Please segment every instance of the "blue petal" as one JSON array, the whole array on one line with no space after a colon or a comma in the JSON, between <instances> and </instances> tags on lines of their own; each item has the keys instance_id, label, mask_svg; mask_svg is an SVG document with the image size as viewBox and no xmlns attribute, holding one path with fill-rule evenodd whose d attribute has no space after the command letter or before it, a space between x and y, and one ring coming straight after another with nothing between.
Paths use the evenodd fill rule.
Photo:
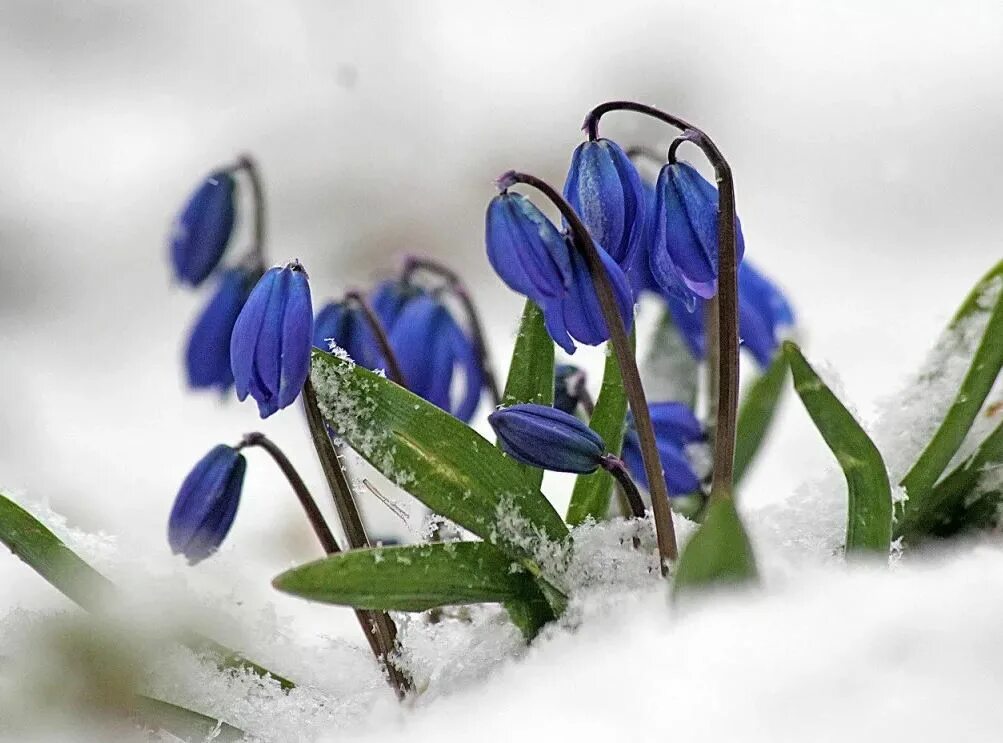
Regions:
<instances>
[{"instance_id":1,"label":"blue petal","mask_svg":"<svg viewBox=\"0 0 1003 743\"><path fill-rule=\"evenodd\" d=\"M598 297L596 287L584 258L575 249L573 252L574 284L564 303L564 320L570 334L576 340L587 345L597 345L609 339L610 336ZM599 256L612 285L623 324L629 333L633 321L633 294L625 276L614 260L604 250L598 248Z\"/></svg>"},{"instance_id":2,"label":"blue petal","mask_svg":"<svg viewBox=\"0 0 1003 743\"><path fill-rule=\"evenodd\" d=\"M668 443L678 447L704 439L704 433L699 421L689 406L679 402L672 401L666 402L650 403L649 411L656 440L659 444Z\"/></svg>"},{"instance_id":3,"label":"blue petal","mask_svg":"<svg viewBox=\"0 0 1003 743\"><path fill-rule=\"evenodd\" d=\"M192 563L203 559L213 552L223 540L232 524L240 496L246 464L246 459L233 448L219 444L198 462L182 484L170 515L168 529L168 539L174 553L184 553Z\"/></svg>"},{"instance_id":4,"label":"blue petal","mask_svg":"<svg viewBox=\"0 0 1003 743\"><path fill-rule=\"evenodd\" d=\"M253 289L234 325L230 343L231 368L234 376L237 395L240 400L244 400L255 383L256 372L254 363L258 339L273 288L277 281L281 269L273 268L266 272Z\"/></svg>"},{"instance_id":5,"label":"blue petal","mask_svg":"<svg viewBox=\"0 0 1003 743\"><path fill-rule=\"evenodd\" d=\"M216 292L194 325L190 335L185 354L188 383L193 388L217 387L222 393L234 383L230 360L230 338L237 318L247 298L253 279L247 271L234 268L222 273Z\"/></svg>"},{"instance_id":6,"label":"blue petal","mask_svg":"<svg viewBox=\"0 0 1003 743\"><path fill-rule=\"evenodd\" d=\"M440 322L441 314L448 311L428 295L422 295L407 303L395 323L389 340L410 390L426 399L426 395L433 385L433 368L430 357L430 352L435 329Z\"/></svg>"},{"instance_id":7,"label":"blue petal","mask_svg":"<svg viewBox=\"0 0 1003 743\"><path fill-rule=\"evenodd\" d=\"M592 472L598 467L606 448L602 438L585 424L573 416L550 407L536 404L521 404L495 411L489 417L489 421L499 438L500 448L521 463L554 471L583 473Z\"/></svg>"},{"instance_id":8,"label":"blue petal","mask_svg":"<svg viewBox=\"0 0 1003 743\"><path fill-rule=\"evenodd\" d=\"M709 299L715 293L707 287L713 287L717 277L717 199L709 200L704 186L706 182L696 170L686 163L680 162L664 166L659 176L660 183L664 174L667 180L664 199L666 233L665 243L672 260L686 282L699 295Z\"/></svg>"},{"instance_id":9,"label":"blue petal","mask_svg":"<svg viewBox=\"0 0 1003 743\"><path fill-rule=\"evenodd\" d=\"M665 165L660 172L654 189L655 196L649 229L649 271L666 296L673 296L687 304L692 304L693 292L684 280L681 269L675 257L678 251L699 254L702 250L690 225L688 217L672 183L670 165Z\"/></svg>"},{"instance_id":10,"label":"blue petal","mask_svg":"<svg viewBox=\"0 0 1003 743\"><path fill-rule=\"evenodd\" d=\"M472 342L454 322L454 329L452 333L452 352L458 365L462 371L464 379L464 393L454 411L456 417L465 422L469 422L475 413L479 403L484 385L483 369Z\"/></svg>"},{"instance_id":11,"label":"blue petal","mask_svg":"<svg viewBox=\"0 0 1003 743\"><path fill-rule=\"evenodd\" d=\"M278 403L280 408L285 408L294 402L299 395L309 375L313 329L313 312L308 277L302 269L285 269L290 271L286 300L282 320L281 351L281 374Z\"/></svg>"},{"instance_id":12,"label":"blue petal","mask_svg":"<svg viewBox=\"0 0 1003 743\"><path fill-rule=\"evenodd\" d=\"M541 307L544 317L545 326L550 336L569 356L575 353L575 344L570 336L564 319L565 303L559 299L552 299L546 301Z\"/></svg>"},{"instance_id":13,"label":"blue petal","mask_svg":"<svg viewBox=\"0 0 1003 743\"><path fill-rule=\"evenodd\" d=\"M667 303L673 322L680 333L694 358L701 360L706 357L706 340L704 324L705 306L705 300L696 298L694 310L689 309L685 304L674 298L670 298Z\"/></svg>"},{"instance_id":14,"label":"blue petal","mask_svg":"<svg viewBox=\"0 0 1003 743\"><path fill-rule=\"evenodd\" d=\"M658 449L665 485L670 496L679 496L697 492L701 489L699 481L682 451L670 445L659 445ZM639 444L635 433L631 431L625 439L621 455L632 477L639 486L650 491L649 483L644 466Z\"/></svg>"},{"instance_id":15,"label":"blue petal","mask_svg":"<svg viewBox=\"0 0 1003 743\"><path fill-rule=\"evenodd\" d=\"M234 197L235 181L232 175L225 171L218 171L211 174L191 196L176 220L171 240L171 257L175 275L179 280L196 287L209 276L223 257L232 232L235 219Z\"/></svg>"}]
</instances>

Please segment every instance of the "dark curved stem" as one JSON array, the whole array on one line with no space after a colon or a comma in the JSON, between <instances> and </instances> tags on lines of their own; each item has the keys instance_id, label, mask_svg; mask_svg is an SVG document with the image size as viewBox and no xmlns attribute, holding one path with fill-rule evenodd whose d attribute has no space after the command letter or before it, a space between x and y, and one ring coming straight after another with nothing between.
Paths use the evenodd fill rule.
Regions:
<instances>
[{"instance_id":1,"label":"dark curved stem","mask_svg":"<svg viewBox=\"0 0 1003 743\"><path fill-rule=\"evenodd\" d=\"M415 272L421 270L442 278L448 285L452 293L462 305L469 324L475 351L480 364L485 384L491 396L493 405L498 406L501 401L501 393L488 357L483 329L475 306L461 278L451 269L435 260L411 256L406 259L401 278L408 283Z\"/></svg>"},{"instance_id":2,"label":"dark curved stem","mask_svg":"<svg viewBox=\"0 0 1003 743\"><path fill-rule=\"evenodd\" d=\"M584 374L578 375L573 392L573 396L578 402L589 419L594 414L595 404L586 386L586 378Z\"/></svg>"},{"instance_id":3,"label":"dark curved stem","mask_svg":"<svg viewBox=\"0 0 1003 743\"><path fill-rule=\"evenodd\" d=\"M653 107L630 101L610 101L597 106L586 117L583 127L591 141L598 138L599 121L603 115L612 111L623 110L643 114L668 124L682 131L686 140L691 141L701 149L715 170L719 193L718 224L718 365L717 418L715 430L714 472L711 499L728 498L732 495L739 378L739 342L737 288L737 255L735 221L736 213L734 183L730 166L719 149L706 133L684 120Z\"/></svg>"},{"instance_id":4,"label":"dark curved stem","mask_svg":"<svg viewBox=\"0 0 1003 743\"><path fill-rule=\"evenodd\" d=\"M237 159L235 168L246 173L251 187L254 205L253 210L253 232L251 252L255 257L259 269L263 272L266 266L265 248L266 209L262 181L259 170L255 161L249 154L243 154Z\"/></svg>"},{"instance_id":5,"label":"dark curved stem","mask_svg":"<svg viewBox=\"0 0 1003 743\"><path fill-rule=\"evenodd\" d=\"M387 364L387 371L391 380L401 386L406 388L407 386L404 375L394 352L389 342L386 330L378 317L363 295L356 291L350 291L345 294L345 302L354 302L362 311L373 335Z\"/></svg>"},{"instance_id":6,"label":"dark curved stem","mask_svg":"<svg viewBox=\"0 0 1003 743\"><path fill-rule=\"evenodd\" d=\"M674 528L661 462L658 453L647 402L629 338L618 308L613 286L602 263L596 246L587 229L574 210L554 187L532 175L511 171L502 176L498 182L499 188L505 189L516 183L523 183L540 191L559 209L570 228L573 244L583 257L590 273L610 336L610 342L617 359L630 407L633 412L645 469L650 485L658 547L662 572L666 572L666 561L676 559L678 552Z\"/></svg>"},{"instance_id":7,"label":"dark curved stem","mask_svg":"<svg viewBox=\"0 0 1003 743\"><path fill-rule=\"evenodd\" d=\"M611 454L603 455L601 467L612 475L618 482L628 503L633 517L642 518L647 514L644 503L636 486L629 474L623 461L618 457Z\"/></svg>"}]
</instances>

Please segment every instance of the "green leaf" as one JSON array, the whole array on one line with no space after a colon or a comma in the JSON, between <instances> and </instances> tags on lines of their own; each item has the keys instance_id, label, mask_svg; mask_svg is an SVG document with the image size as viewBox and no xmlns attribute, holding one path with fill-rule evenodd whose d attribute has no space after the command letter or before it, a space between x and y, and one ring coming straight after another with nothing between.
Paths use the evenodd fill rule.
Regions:
<instances>
[{"instance_id":1,"label":"green leaf","mask_svg":"<svg viewBox=\"0 0 1003 743\"><path fill-rule=\"evenodd\" d=\"M141 695L137 695L133 704L133 712L143 724L151 728L164 730L184 740L210 740L221 743L231 743L244 740L244 732L226 723L177 705Z\"/></svg>"},{"instance_id":2,"label":"green leaf","mask_svg":"<svg viewBox=\"0 0 1003 743\"><path fill-rule=\"evenodd\" d=\"M523 469L478 433L454 417L403 388L347 360L314 349L312 377L322 413L332 428L375 468L434 511L465 528L521 562L549 568L548 562L565 555L569 531L559 515L534 484L527 482Z\"/></svg>"},{"instance_id":3,"label":"green leaf","mask_svg":"<svg viewBox=\"0 0 1003 743\"><path fill-rule=\"evenodd\" d=\"M0 541L51 585L87 611L99 613L113 596L115 589L111 582L68 548L59 538L37 519L0 492ZM247 669L261 676L273 676L285 689L294 688L293 683L242 657L238 653L196 633L188 633L180 642L191 649L213 655L221 667L237 667Z\"/></svg>"},{"instance_id":4,"label":"green leaf","mask_svg":"<svg viewBox=\"0 0 1003 743\"><path fill-rule=\"evenodd\" d=\"M628 403L619 366L615 355L608 347L601 388L589 425L605 442L609 452L619 456L626 427L626 416ZM609 503L614 480L608 472L600 469L595 472L577 476L565 521L573 525L581 524L589 518L599 521L605 519L609 510ZM633 344L634 336L633 330L630 337Z\"/></svg>"},{"instance_id":5,"label":"green leaf","mask_svg":"<svg viewBox=\"0 0 1003 743\"><path fill-rule=\"evenodd\" d=\"M673 587L673 596L688 594L705 588L732 585L755 581L758 576L755 558L750 541L735 507L733 497L712 497L702 523L686 545L676 565Z\"/></svg>"},{"instance_id":6,"label":"green leaf","mask_svg":"<svg viewBox=\"0 0 1003 743\"><path fill-rule=\"evenodd\" d=\"M794 343L785 341L784 350L791 368L795 388L812 420L837 460L847 481L848 491L848 514L846 536L846 552L874 551L886 554L890 546L892 525L892 508L891 489L885 464L878 450L866 433L838 399L817 375Z\"/></svg>"},{"instance_id":7,"label":"green leaf","mask_svg":"<svg viewBox=\"0 0 1003 743\"><path fill-rule=\"evenodd\" d=\"M777 353L771 364L749 387L741 403L738 414L734 468L734 480L737 486L757 454L770 429L784 386L787 375L788 364L784 353Z\"/></svg>"},{"instance_id":8,"label":"green leaf","mask_svg":"<svg viewBox=\"0 0 1003 743\"><path fill-rule=\"evenodd\" d=\"M696 406L699 378L699 364L690 351L682 335L673 322L670 311L664 306L662 316L650 341L649 349L641 368L643 384L649 401L682 401L692 408Z\"/></svg>"},{"instance_id":9,"label":"green leaf","mask_svg":"<svg viewBox=\"0 0 1003 743\"><path fill-rule=\"evenodd\" d=\"M484 542L449 542L420 545L380 547L343 552L287 571L273 580L273 586L281 591L314 601L374 610L421 612L440 606L479 603L500 603L513 607L509 613L529 637L539 629L540 622L554 619L534 578L524 567L496 548Z\"/></svg>"},{"instance_id":10,"label":"green leaf","mask_svg":"<svg viewBox=\"0 0 1003 743\"><path fill-rule=\"evenodd\" d=\"M907 510L919 507L928 496L931 490L962 444L1003 366L1003 293L999 290L1003 279L1003 261L982 279L965 301L952 321L949 330L957 329L960 323L980 313L989 313L988 321L963 382L952 404L934 435L901 483L908 495ZM992 300L992 310L986 305Z\"/></svg>"},{"instance_id":11,"label":"green leaf","mask_svg":"<svg viewBox=\"0 0 1003 743\"><path fill-rule=\"evenodd\" d=\"M552 406L554 395L554 344L545 326L542 312L533 301L527 300L524 309L510 365L502 402L503 407L523 403L534 403ZM527 465L520 465L528 482L539 489L544 475L544 470Z\"/></svg>"}]
</instances>

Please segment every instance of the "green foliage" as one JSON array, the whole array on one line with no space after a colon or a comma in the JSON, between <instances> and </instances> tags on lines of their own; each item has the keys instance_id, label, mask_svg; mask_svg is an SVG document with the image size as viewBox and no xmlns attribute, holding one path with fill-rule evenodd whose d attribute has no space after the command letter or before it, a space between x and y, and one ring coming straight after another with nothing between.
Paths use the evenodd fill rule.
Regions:
<instances>
[{"instance_id":1,"label":"green foliage","mask_svg":"<svg viewBox=\"0 0 1003 743\"><path fill-rule=\"evenodd\" d=\"M709 588L753 582L758 578L755 558L750 541L731 497L712 497L706 511L703 522L684 548L676 566L673 588L673 595L677 597Z\"/></svg>"},{"instance_id":2,"label":"green foliage","mask_svg":"<svg viewBox=\"0 0 1003 743\"><path fill-rule=\"evenodd\" d=\"M788 368L786 357L783 353L777 353L771 364L749 387L742 400L738 413L734 473L736 488L757 454L771 427L785 384Z\"/></svg>"},{"instance_id":3,"label":"green foliage","mask_svg":"<svg viewBox=\"0 0 1003 743\"><path fill-rule=\"evenodd\" d=\"M892 524L892 507L891 490L886 468L880 453L869 437L839 400L817 375L794 343L785 342L784 351L791 368L795 389L818 430L836 458L847 480L848 492L848 512L846 536L847 553L867 551L887 553L890 545Z\"/></svg>"},{"instance_id":4,"label":"green foliage","mask_svg":"<svg viewBox=\"0 0 1003 743\"><path fill-rule=\"evenodd\" d=\"M245 734L239 729L210 717L179 706L149 697L138 695L133 702L133 713L144 726L162 729L184 740L210 740L221 743L234 743L245 739Z\"/></svg>"}]
</instances>

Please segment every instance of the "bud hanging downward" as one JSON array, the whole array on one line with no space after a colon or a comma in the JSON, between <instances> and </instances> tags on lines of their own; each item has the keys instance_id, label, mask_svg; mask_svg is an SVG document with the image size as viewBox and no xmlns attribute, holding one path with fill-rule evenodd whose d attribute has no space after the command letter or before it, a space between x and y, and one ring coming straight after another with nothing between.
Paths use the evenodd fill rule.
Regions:
<instances>
[{"instance_id":1,"label":"bud hanging downward","mask_svg":"<svg viewBox=\"0 0 1003 743\"><path fill-rule=\"evenodd\" d=\"M194 325L189 338L185 358L189 386L193 388L215 388L224 393L233 383L230 355L230 342L233 328L254 284L254 273L242 268L234 268L225 271L221 276L217 290Z\"/></svg>"},{"instance_id":2,"label":"bud hanging downward","mask_svg":"<svg viewBox=\"0 0 1003 743\"><path fill-rule=\"evenodd\" d=\"M222 258L232 233L235 217L234 195L236 183L230 172L220 170L209 175L191 196L176 220L171 239L171 259L175 275L178 280L194 287L202 283L214 270Z\"/></svg>"}]
</instances>

